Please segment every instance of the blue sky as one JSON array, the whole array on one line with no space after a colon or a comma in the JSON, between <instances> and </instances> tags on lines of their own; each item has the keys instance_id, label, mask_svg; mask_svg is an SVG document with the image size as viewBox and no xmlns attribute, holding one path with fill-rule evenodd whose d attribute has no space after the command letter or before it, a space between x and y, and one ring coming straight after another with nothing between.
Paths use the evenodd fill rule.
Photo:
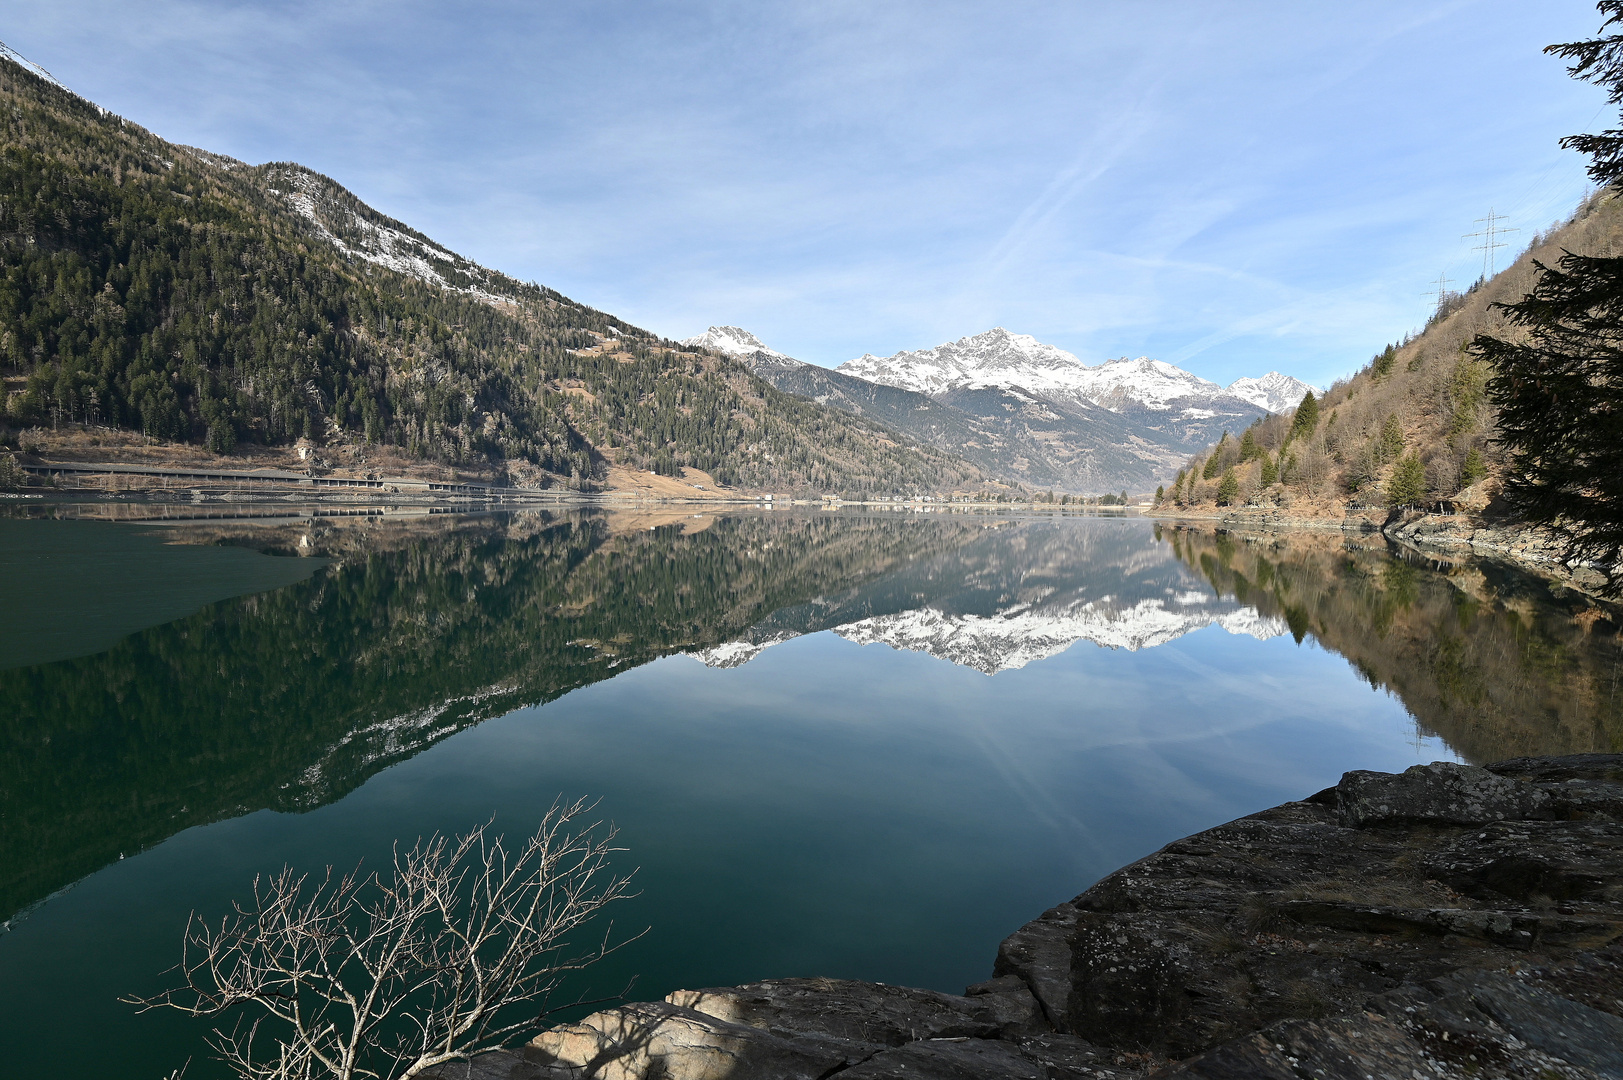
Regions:
<instances>
[{"instance_id":1,"label":"blue sky","mask_svg":"<svg viewBox=\"0 0 1623 1080\"><path fill-rule=\"evenodd\" d=\"M927 346L1000 325L1067 348L1089 363L1123 355L1165 358L1219 382L1276 368L1324 385L1425 320L1427 284L1444 271L1462 287L1481 272L1481 256L1462 238L1491 207L1510 218L1513 243L1569 213L1586 188L1582 159L1556 146L1560 136L1609 124L1601 91L1572 81L1540 47L1596 32L1594 4L1574 0L1361 2L865 3L392 2L203 0L11 0L0 20L0 38L94 101L167 137L251 161L295 160L333 176L368 202L484 264L545 284L667 336L689 336L716 322L746 326L778 350L821 364Z\"/></svg>"}]
</instances>

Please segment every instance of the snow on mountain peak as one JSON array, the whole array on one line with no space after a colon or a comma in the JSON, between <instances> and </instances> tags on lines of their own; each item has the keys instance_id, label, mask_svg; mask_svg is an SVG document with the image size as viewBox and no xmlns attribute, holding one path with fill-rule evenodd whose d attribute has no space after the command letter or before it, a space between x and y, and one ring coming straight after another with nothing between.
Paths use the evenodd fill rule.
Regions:
<instances>
[{"instance_id":1,"label":"snow on mountain peak","mask_svg":"<svg viewBox=\"0 0 1623 1080\"><path fill-rule=\"evenodd\" d=\"M1259 378L1240 378L1227 386L1228 393L1251 402L1274 413L1280 413L1299 405L1306 392L1323 393L1318 388L1277 371L1272 371Z\"/></svg>"},{"instance_id":2,"label":"snow on mountain peak","mask_svg":"<svg viewBox=\"0 0 1623 1080\"><path fill-rule=\"evenodd\" d=\"M928 349L902 352L883 358L868 354L840 365L836 370L874 382L929 394L967 387L1016 386L1035 391L1067 387L1085 367L1074 355L1029 336L996 328Z\"/></svg>"},{"instance_id":3,"label":"snow on mountain peak","mask_svg":"<svg viewBox=\"0 0 1623 1080\"><path fill-rule=\"evenodd\" d=\"M0 56L13 62L55 86L65 90L69 89L41 66L29 60L0 40Z\"/></svg>"},{"instance_id":4,"label":"snow on mountain peak","mask_svg":"<svg viewBox=\"0 0 1623 1080\"><path fill-rule=\"evenodd\" d=\"M1069 352L1031 337L997 328L933 348L880 357L868 354L840 365L837 370L875 382L930 394L968 388L993 387L1024 390L1058 403L1100 406L1117 412L1127 408L1155 410L1216 408L1223 412L1245 411L1253 402L1237 398L1222 387L1167 362L1146 357L1115 359L1090 367Z\"/></svg>"},{"instance_id":5,"label":"snow on mountain peak","mask_svg":"<svg viewBox=\"0 0 1623 1080\"><path fill-rule=\"evenodd\" d=\"M1094 403L1119 411L1128 405L1157 410L1171 408L1173 402L1190 398L1205 400L1226 395L1220 386L1167 362L1143 357L1132 359L1122 357L1087 369L1080 387Z\"/></svg>"},{"instance_id":6,"label":"snow on mountain peak","mask_svg":"<svg viewBox=\"0 0 1623 1080\"><path fill-rule=\"evenodd\" d=\"M762 363L775 367L801 367L803 362L768 347L753 334L737 326L712 326L705 333L681 340L680 344L690 347L702 347L737 357L753 369Z\"/></svg>"}]
</instances>

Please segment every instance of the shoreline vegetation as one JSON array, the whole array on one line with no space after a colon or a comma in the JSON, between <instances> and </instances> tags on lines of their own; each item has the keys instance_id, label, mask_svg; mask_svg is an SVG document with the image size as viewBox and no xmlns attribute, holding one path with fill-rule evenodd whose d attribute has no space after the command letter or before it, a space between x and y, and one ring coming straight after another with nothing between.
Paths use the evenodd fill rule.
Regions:
<instances>
[{"instance_id":1,"label":"shoreline vegetation","mask_svg":"<svg viewBox=\"0 0 1623 1080\"><path fill-rule=\"evenodd\" d=\"M1610 183L1587 197L1570 218L1536 234L1510 267L1460 293L1443 293L1425 329L1377 352L1364 368L1318 395L1308 393L1294 410L1266 417L1195 455L1155 497L1151 513L1158 518L1212 521L1244 532L1305 528L1381 533L1394 542L1430 552L1506 559L1594 596L1610 595L1623 577L1616 550L1593 540L1611 528L1606 499L1611 468L1593 459L1586 479L1569 471L1558 484L1569 510L1553 515L1528 511L1528 493L1551 486L1529 471L1527 438L1501 427L1502 396L1519 383L1483 350L1491 345L1523 350L1534 336L1521 312L1559 262L1601 262L1623 244L1623 201ZM1570 441L1549 434L1539 440L1549 448ZM1574 517L1569 504L1586 506L1594 513ZM1596 405L1593 424L1604 424L1603 409Z\"/></svg>"},{"instance_id":2,"label":"shoreline vegetation","mask_svg":"<svg viewBox=\"0 0 1623 1080\"><path fill-rule=\"evenodd\" d=\"M1414 509L1343 508L1341 515L1292 513L1276 506L1174 509L1159 506L1146 515L1171 524L1187 521L1213 525L1245 536L1260 537L1285 531L1300 530L1381 535L1390 541L1432 557L1447 560L1467 555L1506 563L1598 599L1606 599L1607 574L1603 568L1585 561L1566 559L1560 538L1536 526L1473 514L1431 512Z\"/></svg>"}]
</instances>

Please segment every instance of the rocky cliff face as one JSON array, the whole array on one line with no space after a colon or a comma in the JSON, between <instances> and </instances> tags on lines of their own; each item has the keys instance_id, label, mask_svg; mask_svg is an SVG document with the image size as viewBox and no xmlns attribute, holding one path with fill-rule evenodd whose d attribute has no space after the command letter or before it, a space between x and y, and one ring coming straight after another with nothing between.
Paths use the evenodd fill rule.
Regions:
<instances>
[{"instance_id":1,"label":"rocky cliff face","mask_svg":"<svg viewBox=\"0 0 1623 1080\"><path fill-rule=\"evenodd\" d=\"M1595 1080L1623 1076L1623 754L1510 760L1484 768L1441 763L1392 774L1352 772L1330 790L1175 842L1039 917L1003 942L992 979L958 995L839 980L793 979L670 994L664 1002L626 1005L544 1033L520 1051L492 1054L444 1073L445 1077L736 1080L799 1078L1182 1078L1207 1080L1407 1077Z\"/></svg>"}]
</instances>

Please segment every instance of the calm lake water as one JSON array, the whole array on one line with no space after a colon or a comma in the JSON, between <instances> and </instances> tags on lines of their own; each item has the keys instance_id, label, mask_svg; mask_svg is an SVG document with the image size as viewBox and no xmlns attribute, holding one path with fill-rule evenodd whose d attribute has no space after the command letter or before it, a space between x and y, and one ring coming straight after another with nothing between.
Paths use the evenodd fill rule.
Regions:
<instances>
[{"instance_id":1,"label":"calm lake water","mask_svg":"<svg viewBox=\"0 0 1623 1080\"><path fill-rule=\"evenodd\" d=\"M1618 616L1507 568L1468 560L1447 565L1363 539L1303 534L1258 540L1130 518L777 513L713 517L530 514L149 524L0 518L0 839L0 1069L16 1077L160 1077L193 1056L187 1080L217 1076L196 1022L135 1013L116 999L164 986L189 911L219 917L263 871L385 862L394 841L494 820L507 834L526 834L559 796L592 795L620 829L642 893L615 912L617 925L650 932L591 976L605 992L637 975L636 997L768 977L821 974L956 990L988 976L998 940L1040 912L1174 838L1332 785L1344 770L1621 747Z\"/></svg>"}]
</instances>

